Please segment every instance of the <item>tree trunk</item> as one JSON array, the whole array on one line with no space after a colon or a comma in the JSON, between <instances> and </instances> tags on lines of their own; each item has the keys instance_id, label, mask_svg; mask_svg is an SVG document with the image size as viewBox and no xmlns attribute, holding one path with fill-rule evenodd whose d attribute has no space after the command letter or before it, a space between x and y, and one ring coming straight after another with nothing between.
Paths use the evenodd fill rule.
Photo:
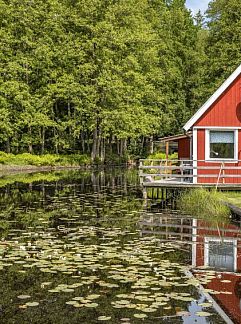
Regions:
<instances>
[{"instance_id":1,"label":"tree trunk","mask_svg":"<svg viewBox=\"0 0 241 324\"><path fill-rule=\"evenodd\" d=\"M101 131L100 128L97 134L97 140L96 151L96 155L99 159L100 156L100 154L101 140L102 140L101 135Z\"/></svg>"},{"instance_id":2,"label":"tree trunk","mask_svg":"<svg viewBox=\"0 0 241 324\"><path fill-rule=\"evenodd\" d=\"M56 129L54 126L54 142L55 150L55 154L58 154L58 143L56 135Z\"/></svg>"},{"instance_id":3,"label":"tree trunk","mask_svg":"<svg viewBox=\"0 0 241 324\"><path fill-rule=\"evenodd\" d=\"M118 139L117 139L116 143L117 147L117 153L119 156L120 152L120 143Z\"/></svg>"},{"instance_id":4,"label":"tree trunk","mask_svg":"<svg viewBox=\"0 0 241 324\"><path fill-rule=\"evenodd\" d=\"M6 143L6 149L7 153L10 153L11 151L10 144L10 140L8 136Z\"/></svg>"},{"instance_id":5,"label":"tree trunk","mask_svg":"<svg viewBox=\"0 0 241 324\"><path fill-rule=\"evenodd\" d=\"M121 139L120 142L120 156L124 157L123 156L125 155L127 146L127 142L126 139Z\"/></svg>"},{"instance_id":6,"label":"tree trunk","mask_svg":"<svg viewBox=\"0 0 241 324\"><path fill-rule=\"evenodd\" d=\"M105 140L103 137L101 140L101 144L100 153L101 161L104 162L105 158Z\"/></svg>"},{"instance_id":7,"label":"tree trunk","mask_svg":"<svg viewBox=\"0 0 241 324\"><path fill-rule=\"evenodd\" d=\"M97 154L97 146L98 136L98 132L97 125L96 127L93 134L93 139L92 150L91 157L93 161L96 158Z\"/></svg>"},{"instance_id":8,"label":"tree trunk","mask_svg":"<svg viewBox=\"0 0 241 324\"><path fill-rule=\"evenodd\" d=\"M45 127L42 127L41 142L41 153L43 156L45 149Z\"/></svg>"},{"instance_id":9,"label":"tree trunk","mask_svg":"<svg viewBox=\"0 0 241 324\"><path fill-rule=\"evenodd\" d=\"M82 149L82 153L85 154L85 135L84 131L81 131L81 141Z\"/></svg>"},{"instance_id":10,"label":"tree trunk","mask_svg":"<svg viewBox=\"0 0 241 324\"><path fill-rule=\"evenodd\" d=\"M32 139L32 129L30 125L28 129L28 132L30 140L28 147L29 145L29 149L28 149L30 154L34 153L33 152Z\"/></svg>"},{"instance_id":11,"label":"tree trunk","mask_svg":"<svg viewBox=\"0 0 241 324\"><path fill-rule=\"evenodd\" d=\"M152 154L154 153L154 146L153 137L152 135L149 139L149 153Z\"/></svg>"}]
</instances>

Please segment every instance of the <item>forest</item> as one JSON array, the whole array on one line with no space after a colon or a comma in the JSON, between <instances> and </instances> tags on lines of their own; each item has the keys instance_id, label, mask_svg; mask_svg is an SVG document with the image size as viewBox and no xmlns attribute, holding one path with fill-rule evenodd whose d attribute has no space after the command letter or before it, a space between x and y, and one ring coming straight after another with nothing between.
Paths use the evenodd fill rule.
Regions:
<instances>
[{"instance_id":1,"label":"forest","mask_svg":"<svg viewBox=\"0 0 241 324\"><path fill-rule=\"evenodd\" d=\"M88 154L94 159L104 160L106 156L114 154L121 156L128 154L144 155L153 139L182 131L182 126L200 106L241 62L241 2L237 0L212 0L205 15L199 13L195 16L185 7L185 0L0 0L0 150L7 153L56 154Z\"/></svg>"}]
</instances>

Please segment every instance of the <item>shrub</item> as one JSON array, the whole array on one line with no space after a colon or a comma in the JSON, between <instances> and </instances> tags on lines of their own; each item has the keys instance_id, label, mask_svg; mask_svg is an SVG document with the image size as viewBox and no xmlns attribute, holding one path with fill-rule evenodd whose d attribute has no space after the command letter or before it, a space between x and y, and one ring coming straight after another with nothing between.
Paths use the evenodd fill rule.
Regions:
<instances>
[{"instance_id":1,"label":"shrub","mask_svg":"<svg viewBox=\"0 0 241 324\"><path fill-rule=\"evenodd\" d=\"M121 156L117 154L113 153L110 153L106 154L105 160L105 164L110 165L120 165L127 164L130 158L128 154L126 153L125 155Z\"/></svg>"},{"instance_id":2,"label":"shrub","mask_svg":"<svg viewBox=\"0 0 241 324\"><path fill-rule=\"evenodd\" d=\"M89 156L76 154L66 155L46 154L41 156L28 153L16 154L18 155L3 153L5 152L0 152L0 164L11 165L19 165L24 166L22 165L45 166L75 166L91 164L91 160Z\"/></svg>"},{"instance_id":3,"label":"shrub","mask_svg":"<svg viewBox=\"0 0 241 324\"><path fill-rule=\"evenodd\" d=\"M161 159L165 160L166 159L166 155L167 154L163 153L157 152L159 153L154 153L148 156L147 159L155 159L159 160ZM174 154L170 154L168 157L168 159L173 160L177 160L178 158L178 154L176 153L172 153Z\"/></svg>"}]
</instances>

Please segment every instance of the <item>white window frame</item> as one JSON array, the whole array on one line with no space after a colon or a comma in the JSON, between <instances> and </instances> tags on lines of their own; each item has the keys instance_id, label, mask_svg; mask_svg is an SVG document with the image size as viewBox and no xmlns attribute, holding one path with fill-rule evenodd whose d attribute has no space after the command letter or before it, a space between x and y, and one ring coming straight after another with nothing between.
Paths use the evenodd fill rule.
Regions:
<instances>
[{"instance_id":1,"label":"white window frame","mask_svg":"<svg viewBox=\"0 0 241 324\"><path fill-rule=\"evenodd\" d=\"M204 245L204 264L205 266L209 266L209 242L232 242L233 244L234 263L233 265L234 271L235 273L237 270L237 239L222 239L215 237L205 237L204 240L205 244Z\"/></svg>"},{"instance_id":2,"label":"white window frame","mask_svg":"<svg viewBox=\"0 0 241 324\"><path fill-rule=\"evenodd\" d=\"M234 128L207 128L209 129L205 129L205 161L208 162L224 162L237 163L238 161L238 129ZM226 132L224 131L234 132L234 158L211 158L210 155L210 131L215 131Z\"/></svg>"}]
</instances>

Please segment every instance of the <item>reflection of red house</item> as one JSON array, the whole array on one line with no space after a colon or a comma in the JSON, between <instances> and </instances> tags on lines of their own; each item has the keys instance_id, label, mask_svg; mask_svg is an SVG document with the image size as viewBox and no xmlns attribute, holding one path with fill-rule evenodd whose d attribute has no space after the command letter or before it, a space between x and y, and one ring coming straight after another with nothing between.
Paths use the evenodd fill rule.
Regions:
<instances>
[{"instance_id":1,"label":"reflection of red house","mask_svg":"<svg viewBox=\"0 0 241 324\"><path fill-rule=\"evenodd\" d=\"M215 291L222 292L220 294L213 295L214 298L224 311L232 318L235 323L241 323L241 276L237 276L236 274L232 273L222 273L220 278L216 278L211 281L206 287ZM225 280L229 281L231 282L221 282ZM229 294L222 293L224 292L228 292Z\"/></svg>"},{"instance_id":2,"label":"reflection of red house","mask_svg":"<svg viewBox=\"0 0 241 324\"><path fill-rule=\"evenodd\" d=\"M240 230L237 226L230 224L221 229L213 227L210 224L203 221L197 221L196 245L196 249L195 264L192 266L198 266L209 265L215 267L215 260L217 261L216 265L219 269L223 267L223 270L230 271L235 271L241 270L241 234ZM219 254L219 260L217 259ZM222 252L224 253L222 256Z\"/></svg>"},{"instance_id":3,"label":"reflection of red house","mask_svg":"<svg viewBox=\"0 0 241 324\"><path fill-rule=\"evenodd\" d=\"M241 237L240 228L231 224L225 225L225 229L213 228L210 224L203 221L196 221L193 239L195 242L192 255L193 267L197 267L208 266L216 270L216 278L212 279L211 282L207 284L207 288L217 291L222 293L213 295L214 298L224 311L230 315L236 323L241 323L241 274L238 274L239 270L241 273ZM229 292L229 294L225 294L225 292ZM229 282L225 282L226 279Z\"/></svg>"}]
</instances>

